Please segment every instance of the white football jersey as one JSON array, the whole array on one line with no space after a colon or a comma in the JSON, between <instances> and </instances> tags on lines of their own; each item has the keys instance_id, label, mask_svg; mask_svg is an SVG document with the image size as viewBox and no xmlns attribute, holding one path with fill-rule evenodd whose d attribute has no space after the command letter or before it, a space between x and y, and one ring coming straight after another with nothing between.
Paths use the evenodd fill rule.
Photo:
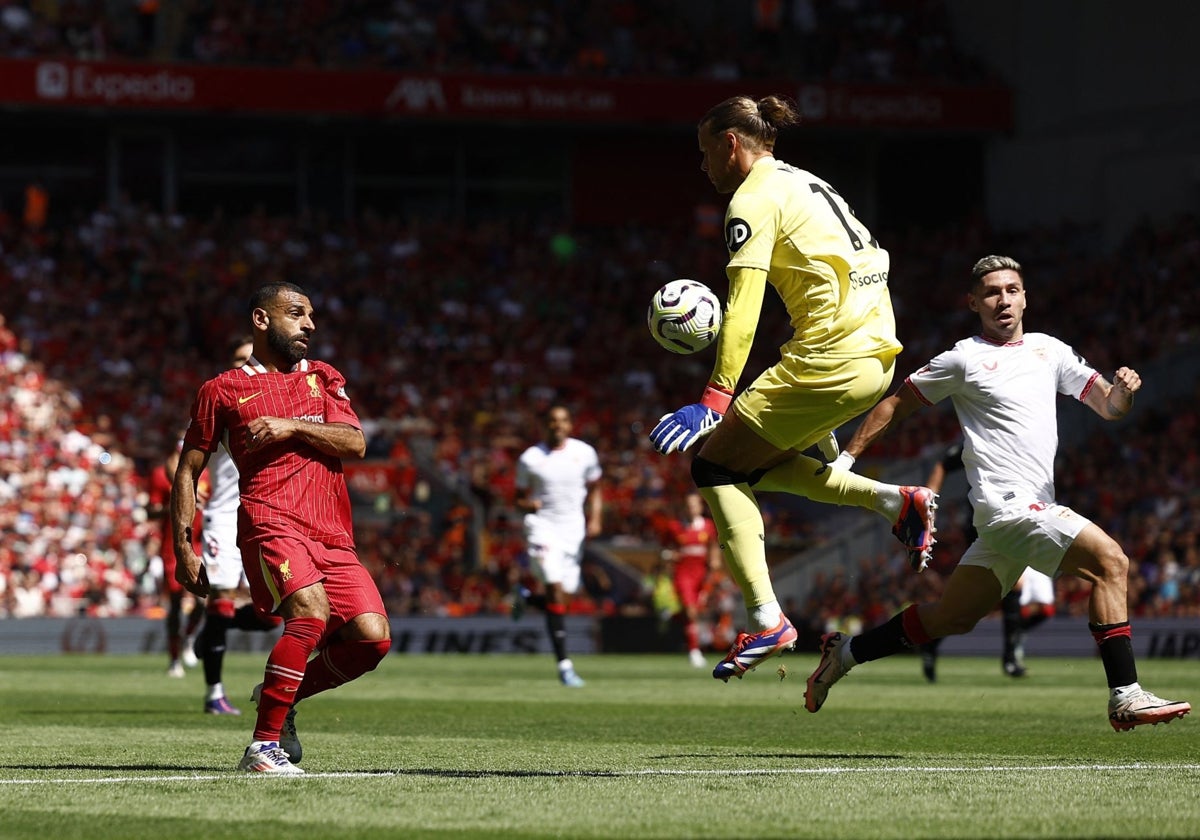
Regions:
<instances>
[{"instance_id":1,"label":"white football jersey","mask_svg":"<svg viewBox=\"0 0 1200 840\"><path fill-rule=\"evenodd\" d=\"M905 380L919 398L929 405L950 397L964 433L962 460L969 484L976 528L987 525L1003 511L1033 503L1054 501L1054 461L1058 444L1056 399L1059 392L1082 401L1100 375L1066 344L1047 334L1026 333L1022 340L1000 345L978 336L960 341Z\"/></svg>"},{"instance_id":2,"label":"white football jersey","mask_svg":"<svg viewBox=\"0 0 1200 840\"><path fill-rule=\"evenodd\" d=\"M235 589L245 581L240 550L237 539L238 527L238 512L240 504L239 471L226 445L222 442L210 457L208 464L209 480L211 491L203 512L203 560L210 585L217 589Z\"/></svg>"},{"instance_id":3,"label":"white football jersey","mask_svg":"<svg viewBox=\"0 0 1200 840\"><path fill-rule=\"evenodd\" d=\"M240 502L239 479L239 471L227 448L222 443L212 454L208 463L208 467L211 492L204 509L206 522L231 523L236 524L236 517Z\"/></svg>"},{"instance_id":4,"label":"white football jersey","mask_svg":"<svg viewBox=\"0 0 1200 840\"><path fill-rule=\"evenodd\" d=\"M568 438L560 448L552 449L545 442L529 447L520 457L517 465L516 486L522 490L528 490L530 497L542 502L538 512L527 514L524 519L526 537L532 541L567 545L582 541L586 533L584 506L589 486L601 477L601 469L596 451L591 445L574 438Z\"/></svg>"}]
</instances>

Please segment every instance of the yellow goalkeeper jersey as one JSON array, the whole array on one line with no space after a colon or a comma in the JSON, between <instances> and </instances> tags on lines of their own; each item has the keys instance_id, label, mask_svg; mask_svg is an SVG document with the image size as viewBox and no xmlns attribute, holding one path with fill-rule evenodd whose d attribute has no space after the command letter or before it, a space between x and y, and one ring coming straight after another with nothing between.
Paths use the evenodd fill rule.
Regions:
<instances>
[{"instance_id":1,"label":"yellow goalkeeper jersey","mask_svg":"<svg viewBox=\"0 0 1200 840\"><path fill-rule=\"evenodd\" d=\"M788 312L795 335L781 348L784 364L822 359L844 359L876 356L888 361L900 353L888 284L889 257L832 186L819 177L768 156L757 161L730 201L726 215L726 241L730 256L727 269L731 284L712 382L733 391L748 356L760 311L766 281L776 289Z\"/></svg>"}]
</instances>

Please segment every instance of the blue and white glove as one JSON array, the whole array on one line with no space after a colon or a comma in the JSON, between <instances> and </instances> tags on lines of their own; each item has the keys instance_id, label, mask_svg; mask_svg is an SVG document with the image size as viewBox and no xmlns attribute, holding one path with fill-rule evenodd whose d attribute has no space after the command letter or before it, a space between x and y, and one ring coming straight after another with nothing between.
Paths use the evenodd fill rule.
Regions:
<instances>
[{"instance_id":1,"label":"blue and white glove","mask_svg":"<svg viewBox=\"0 0 1200 840\"><path fill-rule=\"evenodd\" d=\"M692 446L696 441L712 432L720 421L732 401L733 394L710 383L706 388L700 402L688 405L672 413L663 416L649 435L658 453L666 455L676 451L683 452Z\"/></svg>"}]
</instances>

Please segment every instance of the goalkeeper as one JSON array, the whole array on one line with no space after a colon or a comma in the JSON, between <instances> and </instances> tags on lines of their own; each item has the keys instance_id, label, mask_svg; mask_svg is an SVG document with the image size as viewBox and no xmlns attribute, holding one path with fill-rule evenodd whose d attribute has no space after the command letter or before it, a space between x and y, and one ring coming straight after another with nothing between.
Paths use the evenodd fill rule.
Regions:
<instances>
[{"instance_id":1,"label":"goalkeeper","mask_svg":"<svg viewBox=\"0 0 1200 840\"><path fill-rule=\"evenodd\" d=\"M766 562L764 522L753 490L785 491L818 501L873 509L895 523L893 530L907 548L911 565L919 571L932 555L935 495L927 488L886 485L852 473L844 461L827 465L799 453L817 443L830 461L837 453L833 430L874 406L886 393L893 376L894 359L900 351L888 287L889 257L832 186L816 176L774 158L773 147L779 130L800 120L794 104L774 95L755 100L741 95L718 103L697 126L702 168L719 194L733 194L726 213L729 292L713 373L700 401L662 417L650 436L660 454L684 451L708 435L692 464L692 478L711 509L728 568L746 600L749 627L712 673L719 680L741 675L774 653L794 646L797 634L774 594ZM734 390L746 365L767 283L777 289L796 332L781 349L781 359L734 399Z\"/></svg>"}]
</instances>

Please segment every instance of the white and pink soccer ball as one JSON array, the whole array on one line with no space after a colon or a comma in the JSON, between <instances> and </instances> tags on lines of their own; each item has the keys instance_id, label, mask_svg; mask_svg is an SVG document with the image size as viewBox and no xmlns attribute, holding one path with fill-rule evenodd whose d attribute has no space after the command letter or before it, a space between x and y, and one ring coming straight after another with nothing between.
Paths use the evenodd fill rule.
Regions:
<instances>
[{"instance_id":1,"label":"white and pink soccer ball","mask_svg":"<svg viewBox=\"0 0 1200 840\"><path fill-rule=\"evenodd\" d=\"M722 310L720 301L714 292L702 283L686 279L678 279L666 283L653 296L647 312L647 323L651 334L660 345L671 352L679 354L693 354L706 348L714 342L722 324Z\"/></svg>"}]
</instances>

